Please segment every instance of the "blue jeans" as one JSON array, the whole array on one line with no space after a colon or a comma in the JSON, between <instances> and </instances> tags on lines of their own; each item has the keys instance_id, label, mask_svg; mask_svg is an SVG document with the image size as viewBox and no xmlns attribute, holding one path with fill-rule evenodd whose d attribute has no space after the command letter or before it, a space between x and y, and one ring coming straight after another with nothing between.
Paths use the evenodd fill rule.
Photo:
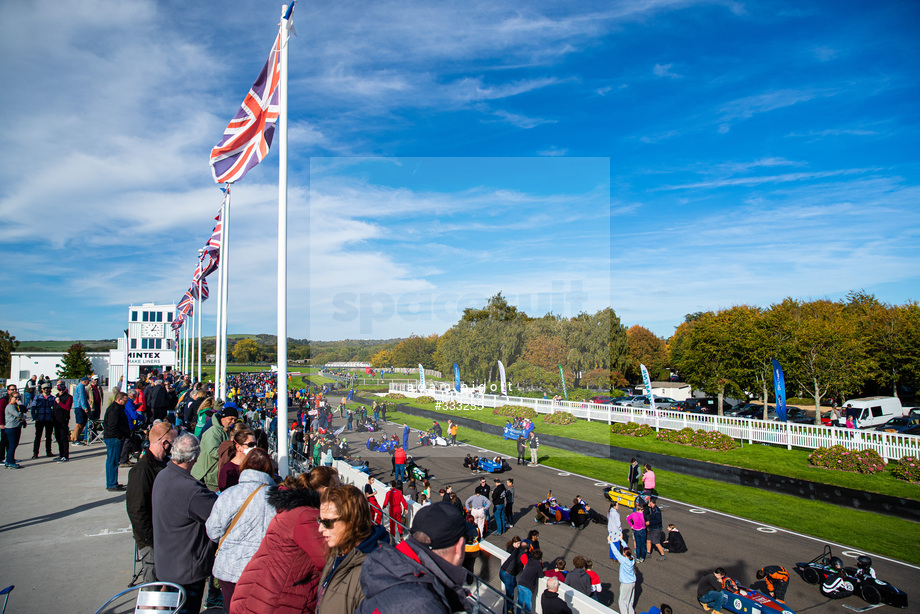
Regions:
<instances>
[{"instance_id":1,"label":"blue jeans","mask_svg":"<svg viewBox=\"0 0 920 614\"><path fill-rule=\"evenodd\" d=\"M115 488L118 484L118 467L121 450L123 445L123 440L116 438L105 438L104 442L106 446L106 488Z\"/></svg>"},{"instance_id":2,"label":"blue jeans","mask_svg":"<svg viewBox=\"0 0 920 614\"><path fill-rule=\"evenodd\" d=\"M642 560L646 558L647 554L646 548L647 532L644 528L641 530L634 530L634 537L636 544L636 559Z\"/></svg>"},{"instance_id":3,"label":"blue jeans","mask_svg":"<svg viewBox=\"0 0 920 614\"><path fill-rule=\"evenodd\" d=\"M532 598L532 592L529 588L518 585L517 588L518 593L517 598L517 605L522 608L524 612L531 612Z\"/></svg>"},{"instance_id":4,"label":"blue jeans","mask_svg":"<svg viewBox=\"0 0 920 614\"><path fill-rule=\"evenodd\" d=\"M512 605L514 601L514 590L517 584L515 576L503 570L500 570L499 575L505 589L505 595L509 600L506 604L506 611L511 611L513 607Z\"/></svg>"},{"instance_id":5,"label":"blue jeans","mask_svg":"<svg viewBox=\"0 0 920 614\"><path fill-rule=\"evenodd\" d=\"M15 464L15 452L19 442L22 426L18 426L13 428L4 428L3 430L6 437L6 453L5 462L7 465L11 465Z\"/></svg>"},{"instance_id":6,"label":"blue jeans","mask_svg":"<svg viewBox=\"0 0 920 614\"><path fill-rule=\"evenodd\" d=\"M498 534L502 534L506 531L505 520L505 504L496 504L494 511L494 515L496 527L496 531Z\"/></svg>"},{"instance_id":7,"label":"blue jeans","mask_svg":"<svg viewBox=\"0 0 920 614\"><path fill-rule=\"evenodd\" d=\"M725 596L723 592L714 590L708 592L702 596L699 600L702 603L709 605L713 610L720 611L725 601Z\"/></svg>"},{"instance_id":8,"label":"blue jeans","mask_svg":"<svg viewBox=\"0 0 920 614\"><path fill-rule=\"evenodd\" d=\"M395 477L396 481L401 482L405 481L405 472L406 464L395 464Z\"/></svg>"}]
</instances>

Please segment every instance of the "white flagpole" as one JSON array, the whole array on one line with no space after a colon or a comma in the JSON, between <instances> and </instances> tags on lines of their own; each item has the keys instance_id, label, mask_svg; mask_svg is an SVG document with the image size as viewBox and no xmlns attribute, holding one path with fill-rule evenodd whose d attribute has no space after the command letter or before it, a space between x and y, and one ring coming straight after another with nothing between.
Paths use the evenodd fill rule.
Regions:
<instances>
[{"instance_id":1,"label":"white flagpole","mask_svg":"<svg viewBox=\"0 0 920 614\"><path fill-rule=\"evenodd\" d=\"M230 188L232 184L228 184L226 203L222 228L221 262L224 267L225 275L224 279L222 303L222 319L220 332L221 338L221 366L219 380L220 398L227 402L227 376L228 342L227 336L228 322L229 271L229 250L230 202L231 201Z\"/></svg>"},{"instance_id":2,"label":"white flagpole","mask_svg":"<svg viewBox=\"0 0 920 614\"><path fill-rule=\"evenodd\" d=\"M215 346L214 378L215 386L215 396L220 398L220 392L217 387L219 381L220 363L222 355L221 344L221 334L222 313L223 305L222 300L225 283L225 246L226 232L225 221L227 200L229 196L226 192L221 205L220 216L222 223L219 253L217 300Z\"/></svg>"},{"instance_id":3,"label":"white flagpole","mask_svg":"<svg viewBox=\"0 0 920 614\"><path fill-rule=\"evenodd\" d=\"M196 381L200 382L202 377L202 369L201 360L202 356L201 341L201 311L200 307L197 313L197 368L197 378L192 378L193 382ZM201 279L203 271L203 258L205 251L202 247L198 250L199 256L199 280L198 284L199 290L199 298L201 295ZM193 344L191 360L194 360L194 341ZM195 325L193 317L192 325L193 329Z\"/></svg>"},{"instance_id":4,"label":"white flagpole","mask_svg":"<svg viewBox=\"0 0 920 614\"><path fill-rule=\"evenodd\" d=\"M179 351L178 356L182 357L177 362L178 369L183 373L187 373L186 362L187 364L188 348L188 338L186 322L183 322L183 324L180 328Z\"/></svg>"},{"instance_id":5,"label":"white flagpole","mask_svg":"<svg viewBox=\"0 0 920 614\"><path fill-rule=\"evenodd\" d=\"M189 323L187 318L183 323L182 330L184 334L185 340L183 354L183 375L188 374L189 370L189 352L190 346Z\"/></svg>"},{"instance_id":6,"label":"white flagpole","mask_svg":"<svg viewBox=\"0 0 920 614\"><path fill-rule=\"evenodd\" d=\"M285 477L289 474L288 451L287 381L286 314L287 284L287 93L288 67L288 47L290 19L284 19L288 16L288 6L284 5L282 9L280 51L279 112L277 125L279 140L279 188L278 231L277 352L278 369L277 374L278 408L277 427L279 475Z\"/></svg>"}]
</instances>

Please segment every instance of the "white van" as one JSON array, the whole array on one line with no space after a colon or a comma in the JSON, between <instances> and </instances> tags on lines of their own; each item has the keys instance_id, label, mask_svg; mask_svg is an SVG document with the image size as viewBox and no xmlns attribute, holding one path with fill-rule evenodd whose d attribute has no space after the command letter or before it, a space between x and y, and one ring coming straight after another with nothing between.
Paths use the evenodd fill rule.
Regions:
<instances>
[{"instance_id":1,"label":"white van","mask_svg":"<svg viewBox=\"0 0 920 614\"><path fill-rule=\"evenodd\" d=\"M854 415L860 428L874 427L883 424L892 418L903 416L903 410L899 397L868 397L866 398L852 399L844 403L843 416Z\"/></svg>"}]
</instances>

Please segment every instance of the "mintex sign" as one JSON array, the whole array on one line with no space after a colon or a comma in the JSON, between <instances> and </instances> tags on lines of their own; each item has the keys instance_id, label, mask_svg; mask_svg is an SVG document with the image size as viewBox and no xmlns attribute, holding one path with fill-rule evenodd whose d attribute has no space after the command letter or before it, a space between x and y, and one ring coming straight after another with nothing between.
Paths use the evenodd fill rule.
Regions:
<instances>
[{"instance_id":1,"label":"mintex sign","mask_svg":"<svg viewBox=\"0 0 920 614\"><path fill-rule=\"evenodd\" d=\"M153 350L155 351L130 351L128 354L128 360L130 365L161 365L174 363L174 351L171 350L167 351Z\"/></svg>"}]
</instances>

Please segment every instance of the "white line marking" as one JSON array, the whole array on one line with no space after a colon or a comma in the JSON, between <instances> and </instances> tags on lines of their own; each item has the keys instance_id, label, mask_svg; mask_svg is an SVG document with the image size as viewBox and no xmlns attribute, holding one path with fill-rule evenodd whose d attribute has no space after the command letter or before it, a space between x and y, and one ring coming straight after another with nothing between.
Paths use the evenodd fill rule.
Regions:
<instances>
[{"instance_id":1,"label":"white line marking","mask_svg":"<svg viewBox=\"0 0 920 614\"><path fill-rule=\"evenodd\" d=\"M122 534L127 533L132 531L131 526L126 528L118 529L113 530L105 529L101 532L96 534L84 534L84 536L89 537L103 536L110 535Z\"/></svg>"}]
</instances>

